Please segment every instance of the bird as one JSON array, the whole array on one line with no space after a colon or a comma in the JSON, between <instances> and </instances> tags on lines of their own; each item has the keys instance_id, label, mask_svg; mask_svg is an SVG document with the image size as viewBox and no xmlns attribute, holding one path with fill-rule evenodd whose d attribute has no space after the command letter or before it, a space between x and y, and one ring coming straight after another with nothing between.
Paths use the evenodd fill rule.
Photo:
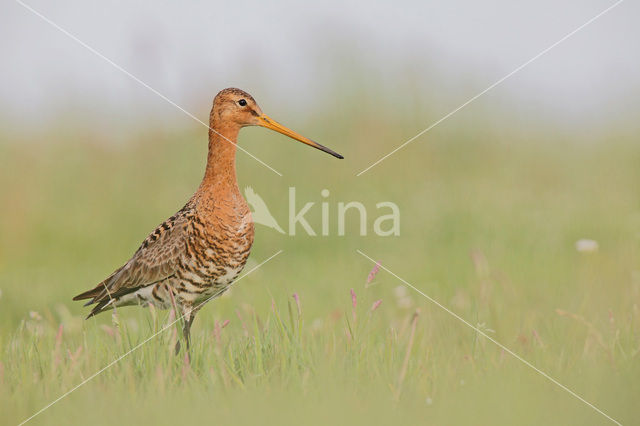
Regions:
<instances>
[{"instance_id":1,"label":"bird","mask_svg":"<svg viewBox=\"0 0 640 426\"><path fill-rule=\"evenodd\" d=\"M248 186L245 190L244 194L252 210L252 219L254 223L260 224L276 230L281 234L285 233L272 215L263 199L254 191L252 187Z\"/></svg>"},{"instance_id":2,"label":"bird","mask_svg":"<svg viewBox=\"0 0 640 426\"><path fill-rule=\"evenodd\" d=\"M183 321L183 336L188 354L190 347L190 330L196 314L209 300L222 294L238 276L247 262L254 239L254 227L249 208L238 187L235 162L238 135L241 127L258 126L273 130L340 159L345 158L336 152L287 128L264 114L252 96L245 91L235 88L226 88L215 96L209 118L208 153L204 176L196 191L181 209L158 226L146 237L132 257L94 288L75 296L73 300L88 300L85 306L94 305L86 319L112 308L131 305L152 306L161 309L177 309ZM180 350L180 338L175 347L176 355Z\"/></svg>"}]
</instances>

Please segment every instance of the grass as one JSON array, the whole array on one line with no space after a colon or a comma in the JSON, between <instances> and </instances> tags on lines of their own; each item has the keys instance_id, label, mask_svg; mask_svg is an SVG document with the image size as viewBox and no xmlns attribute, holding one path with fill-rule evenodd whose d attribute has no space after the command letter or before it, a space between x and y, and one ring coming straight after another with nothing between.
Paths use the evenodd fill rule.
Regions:
<instances>
[{"instance_id":1,"label":"grass","mask_svg":"<svg viewBox=\"0 0 640 426\"><path fill-rule=\"evenodd\" d=\"M636 398L640 390L640 259L639 252L640 150L631 131L613 133L592 143L532 125L505 129L482 124L461 114L455 127L443 125L359 178L353 176L421 127L420 119L401 121L402 111L384 123L367 121L371 106L347 119L328 109L319 113L319 122L335 122L333 129L311 123L304 132L346 155L343 163L258 129L243 130L244 147L283 173L282 179L240 153L238 158L240 186L252 185L282 224L286 223L288 187L296 185L299 203L316 201L307 219L319 231L321 190L329 188L332 237L311 237L300 233L294 238L259 226L249 269L281 249L285 252L238 283L229 294L210 303L195 320L191 363L172 354L178 326L160 334L34 419L31 424L215 422L219 423L392 424L608 424L607 420L382 270L367 284L373 263L356 253L358 248L626 425L640 416ZM102 135L61 126L36 133L19 132L0 144L0 185L5 206L0 227L0 404L4 424L17 424L170 323L171 313L126 308L84 322L85 309L69 300L73 295L93 285L129 257L148 231L179 208L197 185L203 169L205 146L201 129L142 131L119 143L106 144ZM373 215L377 201L395 201L402 211L400 237L360 237L358 221L348 221L346 237L335 236L337 201L361 201ZM597 240L601 249L593 253L576 252L575 242L582 237Z\"/></svg>"}]
</instances>

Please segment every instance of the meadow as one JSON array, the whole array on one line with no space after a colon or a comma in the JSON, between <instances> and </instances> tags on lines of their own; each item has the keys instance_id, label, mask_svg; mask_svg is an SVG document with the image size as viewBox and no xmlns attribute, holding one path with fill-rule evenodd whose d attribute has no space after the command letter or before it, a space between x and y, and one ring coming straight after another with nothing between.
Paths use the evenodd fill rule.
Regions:
<instances>
[{"instance_id":1,"label":"meadow","mask_svg":"<svg viewBox=\"0 0 640 426\"><path fill-rule=\"evenodd\" d=\"M360 250L625 425L638 423L640 384L640 150L634 128L612 124L595 131L576 131L528 121L526 111L495 111L488 107L462 112L360 177L355 174L441 116L432 106L396 103L394 112L376 110L378 103L362 98L358 104L323 105L307 117L262 106L267 114L345 155L343 162L262 129L243 129L240 145L284 174L279 176L238 152L240 187L251 186L267 203L275 219L286 225L289 187L296 187L299 202L316 202L306 218L319 230L321 201L330 204L330 236L311 236L299 231L294 238L258 224L248 271L280 250L284 251L240 281L224 296L209 303L195 319L191 361L172 353L179 325L170 327L31 420L29 424L199 423L234 424L612 424L610 420L537 373L382 269L370 276L374 263L356 252ZM129 307L84 321L87 310L70 297L92 286L129 258L150 230L181 207L200 182L206 156L206 129L185 120L169 127L150 119L113 137L92 127L89 121L62 117L58 122L27 130L5 130L0 143L0 368L0 424L18 424L169 324L173 313ZM373 215L378 201L394 201L401 210L401 235L380 237L370 232L374 216L368 219L369 236L360 237L358 217L349 216L344 237L336 234L335 206L338 202L361 201ZM598 250L578 251L575 242L585 238L596 240ZM117 119L106 116L97 128L119 127ZM331 190L326 201L319 195L324 188Z\"/></svg>"}]
</instances>

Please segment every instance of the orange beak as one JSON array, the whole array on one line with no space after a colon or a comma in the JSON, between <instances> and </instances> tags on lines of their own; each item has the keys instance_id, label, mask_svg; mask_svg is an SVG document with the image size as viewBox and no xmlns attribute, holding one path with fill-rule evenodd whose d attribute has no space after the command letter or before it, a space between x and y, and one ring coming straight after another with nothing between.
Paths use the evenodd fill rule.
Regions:
<instances>
[{"instance_id":1,"label":"orange beak","mask_svg":"<svg viewBox=\"0 0 640 426\"><path fill-rule=\"evenodd\" d=\"M332 155L337 158L342 159L345 157L324 146L295 132L273 120L264 114L258 117L260 127L261 126L273 130L296 140Z\"/></svg>"}]
</instances>

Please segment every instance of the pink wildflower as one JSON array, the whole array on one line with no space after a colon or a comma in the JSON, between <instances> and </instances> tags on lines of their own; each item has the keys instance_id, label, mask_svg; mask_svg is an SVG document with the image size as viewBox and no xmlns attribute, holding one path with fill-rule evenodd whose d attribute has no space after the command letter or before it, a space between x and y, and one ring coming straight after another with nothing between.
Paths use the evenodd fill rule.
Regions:
<instances>
[{"instance_id":1,"label":"pink wildflower","mask_svg":"<svg viewBox=\"0 0 640 426\"><path fill-rule=\"evenodd\" d=\"M368 276L367 280L367 284L370 284L374 279L378 272L379 272L381 263L378 261L369 273Z\"/></svg>"},{"instance_id":2,"label":"pink wildflower","mask_svg":"<svg viewBox=\"0 0 640 426\"><path fill-rule=\"evenodd\" d=\"M294 299L297 306L299 316L300 314L301 316L301 306L299 296L297 293L295 293L292 295Z\"/></svg>"},{"instance_id":3,"label":"pink wildflower","mask_svg":"<svg viewBox=\"0 0 640 426\"><path fill-rule=\"evenodd\" d=\"M374 311L381 305L382 301L381 299L376 301L372 304L371 310L372 312Z\"/></svg>"}]
</instances>

